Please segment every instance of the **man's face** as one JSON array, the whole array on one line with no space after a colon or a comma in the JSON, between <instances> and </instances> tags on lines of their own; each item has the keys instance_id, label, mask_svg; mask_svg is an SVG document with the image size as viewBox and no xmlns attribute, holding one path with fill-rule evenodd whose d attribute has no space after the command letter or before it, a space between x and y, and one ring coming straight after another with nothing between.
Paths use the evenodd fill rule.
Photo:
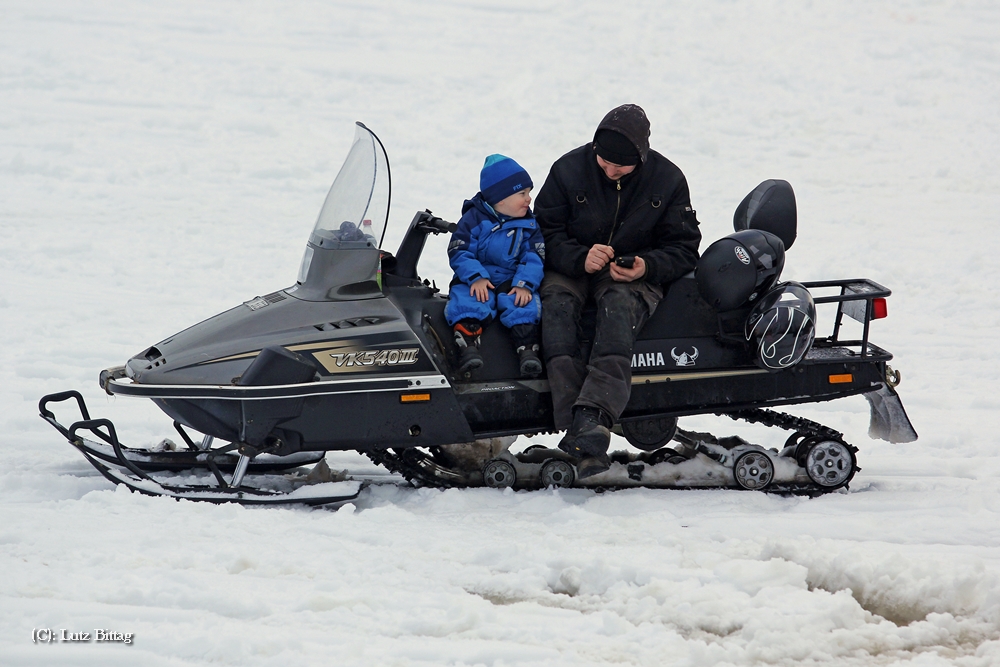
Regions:
<instances>
[{"instance_id":1,"label":"man's face","mask_svg":"<svg viewBox=\"0 0 1000 667\"><path fill-rule=\"evenodd\" d=\"M622 166L606 161L598 155L596 159L599 166L603 171L608 179L616 181L622 177L630 173L635 169L635 165Z\"/></svg>"},{"instance_id":2,"label":"man's face","mask_svg":"<svg viewBox=\"0 0 1000 667\"><path fill-rule=\"evenodd\" d=\"M503 215L513 218L520 218L525 216L531 203L531 199L530 192L532 188L526 188L500 201L493 206L494 210Z\"/></svg>"}]
</instances>

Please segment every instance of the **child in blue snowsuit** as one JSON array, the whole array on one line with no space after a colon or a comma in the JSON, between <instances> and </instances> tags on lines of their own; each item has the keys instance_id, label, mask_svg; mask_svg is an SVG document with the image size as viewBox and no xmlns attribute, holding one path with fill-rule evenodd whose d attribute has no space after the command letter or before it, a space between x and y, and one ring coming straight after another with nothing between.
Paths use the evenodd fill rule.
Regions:
<instances>
[{"instance_id":1,"label":"child in blue snowsuit","mask_svg":"<svg viewBox=\"0 0 1000 667\"><path fill-rule=\"evenodd\" d=\"M496 153L487 157L480 178L480 192L463 204L463 213L448 249L449 262L455 273L445 311L447 322L453 327L460 356L459 372L466 375L484 365L479 346L483 327L499 314L500 322L510 329L519 358L521 376L534 377L542 372L542 364L539 355L539 327L541 302L537 292L543 277L544 240L530 209L532 182L526 171L512 159Z\"/></svg>"}]
</instances>

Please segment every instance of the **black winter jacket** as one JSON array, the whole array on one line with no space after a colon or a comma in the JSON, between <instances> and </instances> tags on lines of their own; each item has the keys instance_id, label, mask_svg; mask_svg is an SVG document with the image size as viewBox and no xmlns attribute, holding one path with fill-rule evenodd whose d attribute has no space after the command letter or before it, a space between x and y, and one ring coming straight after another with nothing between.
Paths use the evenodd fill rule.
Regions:
<instances>
[{"instance_id":1,"label":"black winter jacket","mask_svg":"<svg viewBox=\"0 0 1000 667\"><path fill-rule=\"evenodd\" d=\"M546 242L546 268L576 278L587 276L584 266L587 254L594 244L611 245L617 256L640 255L647 265L646 281L664 286L695 268L701 236L695 212L691 206L687 182L681 170L669 160L655 151L649 150L644 162L617 182L608 179L597 163L593 145L589 143L564 155L555 162L535 200L535 215Z\"/></svg>"}]
</instances>

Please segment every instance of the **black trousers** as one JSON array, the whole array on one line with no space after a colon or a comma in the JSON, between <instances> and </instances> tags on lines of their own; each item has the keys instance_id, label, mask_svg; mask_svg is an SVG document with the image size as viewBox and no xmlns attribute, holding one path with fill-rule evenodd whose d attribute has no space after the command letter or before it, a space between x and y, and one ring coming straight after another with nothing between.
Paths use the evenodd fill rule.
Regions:
<instances>
[{"instance_id":1,"label":"black trousers","mask_svg":"<svg viewBox=\"0 0 1000 667\"><path fill-rule=\"evenodd\" d=\"M542 336L547 372L553 400L555 426L558 431L570 428L573 406L599 407L617 421L629 400L631 385L631 355L637 335L662 298L663 293L660 287L641 280L630 283L615 282L606 269L583 278L575 279L551 271L546 273L540 291L542 302ZM582 332L580 326L582 311L591 297L596 307L596 317L593 344L587 360L581 347Z\"/></svg>"}]
</instances>

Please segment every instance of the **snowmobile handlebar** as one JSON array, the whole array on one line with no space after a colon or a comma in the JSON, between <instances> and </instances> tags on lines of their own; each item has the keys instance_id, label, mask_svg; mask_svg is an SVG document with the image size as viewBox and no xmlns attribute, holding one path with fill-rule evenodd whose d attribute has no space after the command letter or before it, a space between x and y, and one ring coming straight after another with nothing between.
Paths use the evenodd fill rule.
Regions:
<instances>
[{"instance_id":1,"label":"snowmobile handlebar","mask_svg":"<svg viewBox=\"0 0 1000 667\"><path fill-rule=\"evenodd\" d=\"M447 233L453 233L457 228L457 223L448 222L439 217L433 215L428 209L418 214L419 219L415 222L415 228L426 233L432 233L436 234Z\"/></svg>"},{"instance_id":2,"label":"snowmobile handlebar","mask_svg":"<svg viewBox=\"0 0 1000 667\"><path fill-rule=\"evenodd\" d=\"M457 225L434 215L427 209L416 213L405 236L396 253L396 264L393 273L404 280L417 280L416 267L428 234L438 234L455 232Z\"/></svg>"}]
</instances>

